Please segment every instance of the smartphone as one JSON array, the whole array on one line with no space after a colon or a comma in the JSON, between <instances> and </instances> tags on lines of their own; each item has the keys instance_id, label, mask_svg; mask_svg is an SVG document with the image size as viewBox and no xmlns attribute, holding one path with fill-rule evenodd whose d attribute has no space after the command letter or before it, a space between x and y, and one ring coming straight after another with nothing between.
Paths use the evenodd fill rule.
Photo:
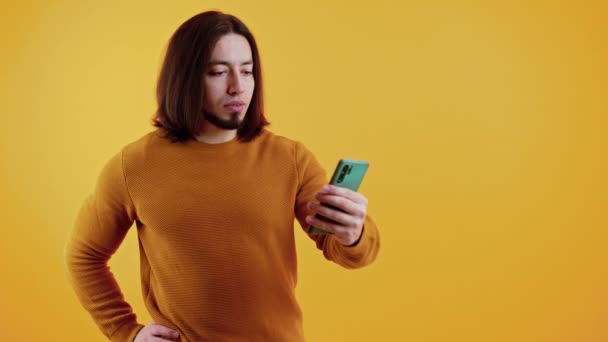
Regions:
<instances>
[{"instance_id":1,"label":"smartphone","mask_svg":"<svg viewBox=\"0 0 608 342\"><path fill-rule=\"evenodd\" d=\"M340 159L335 169L330 181L330 184L340 187L348 188L353 191L357 191L369 166L369 162L363 161L344 159ZM309 234L329 234L325 231L310 225L307 230ZM336 223L336 222L321 215L317 214L316 218L327 222ZM320 203L322 205L337 210L341 210L325 203Z\"/></svg>"}]
</instances>

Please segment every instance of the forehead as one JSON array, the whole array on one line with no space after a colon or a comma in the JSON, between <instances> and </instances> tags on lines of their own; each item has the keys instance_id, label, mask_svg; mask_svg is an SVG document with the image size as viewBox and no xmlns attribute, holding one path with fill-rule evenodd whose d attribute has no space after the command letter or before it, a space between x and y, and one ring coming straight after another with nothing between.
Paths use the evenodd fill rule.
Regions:
<instances>
[{"instance_id":1,"label":"forehead","mask_svg":"<svg viewBox=\"0 0 608 342\"><path fill-rule=\"evenodd\" d=\"M231 64L241 64L252 60L252 52L249 43L245 37L238 34L230 33L221 37L215 45L212 51L210 63L218 62L219 61Z\"/></svg>"}]
</instances>

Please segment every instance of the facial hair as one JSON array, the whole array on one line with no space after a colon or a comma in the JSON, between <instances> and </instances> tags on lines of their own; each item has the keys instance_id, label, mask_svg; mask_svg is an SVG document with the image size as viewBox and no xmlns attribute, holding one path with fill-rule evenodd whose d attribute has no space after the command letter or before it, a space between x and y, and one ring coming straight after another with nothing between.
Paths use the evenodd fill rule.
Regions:
<instances>
[{"instance_id":1,"label":"facial hair","mask_svg":"<svg viewBox=\"0 0 608 342\"><path fill-rule=\"evenodd\" d=\"M235 112L231 113L230 119L224 119L212 113L204 111L202 116L209 122L219 128L227 130L239 129L243 124L243 120L239 120L239 112Z\"/></svg>"}]
</instances>

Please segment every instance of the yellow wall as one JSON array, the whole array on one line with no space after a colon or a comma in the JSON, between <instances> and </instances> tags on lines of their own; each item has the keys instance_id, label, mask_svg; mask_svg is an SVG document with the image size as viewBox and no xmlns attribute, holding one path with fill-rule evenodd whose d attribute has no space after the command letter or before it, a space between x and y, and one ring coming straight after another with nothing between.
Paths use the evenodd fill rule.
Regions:
<instances>
[{"instance_id":1,"label":"yellow wall","mask_svg":"<svg viewBox=\"0 0 608 342\"><path fill-rule=\"evenodd\" d=\"M127 143L146 133L154 106L154 86L166 41L181 23L201 10L218 8L241 17L257 35L265 69L268 114L275 132L303 141L330 172L339 157L369 159L372 165L361 190L371 200L369 209L380 226L383 246L377 263L365 270L347 271L325 261L303 234L297 234L300 271L298 293L305 315L305 331L309 341L608 341L608 157L608 7L604 1L398 1L208 1L2 1L0 28L1 193L2 235L0 241L1 279L0 328L3 341L105 341L64 280L62 248L77 211L107 159ZM136 236L133 230L111 264L127 297L144 323L149 319L140 297Z\"/></svg>"}]
</instances>

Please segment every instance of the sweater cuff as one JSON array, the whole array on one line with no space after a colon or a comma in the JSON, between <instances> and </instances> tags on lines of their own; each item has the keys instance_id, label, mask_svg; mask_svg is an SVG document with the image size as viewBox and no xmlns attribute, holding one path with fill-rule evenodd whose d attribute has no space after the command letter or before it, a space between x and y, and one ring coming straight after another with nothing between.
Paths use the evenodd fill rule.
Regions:
<instances>
[{"instance_id":1,"label":"sweater cuff","mask_svg":"<svg viewBox=\"0 0 608 342\"><path fill-rule=\"evenodd\" d=\"M120 342L133 342L136 336L139 332L139 331L145 326L137 323L129 323L123 325L116 330L111 337L111 341Z\"/></svg>"},{"instance_id":2,"label":"sweater cuff","mask_svg":"<svg viewBox=\"0 0 608 342\"><path fill-rule=\"evenodd\" d=\"M365 266L373 261L378 253L379 245L379 238L377 228L375 224L368 215L366 217L364 223L364 228L358 242L351 246L345 246L331 236L328 242L328 249L327 251L332 260L346 268L359 268Z\"/></svg>"}]
</instances>

